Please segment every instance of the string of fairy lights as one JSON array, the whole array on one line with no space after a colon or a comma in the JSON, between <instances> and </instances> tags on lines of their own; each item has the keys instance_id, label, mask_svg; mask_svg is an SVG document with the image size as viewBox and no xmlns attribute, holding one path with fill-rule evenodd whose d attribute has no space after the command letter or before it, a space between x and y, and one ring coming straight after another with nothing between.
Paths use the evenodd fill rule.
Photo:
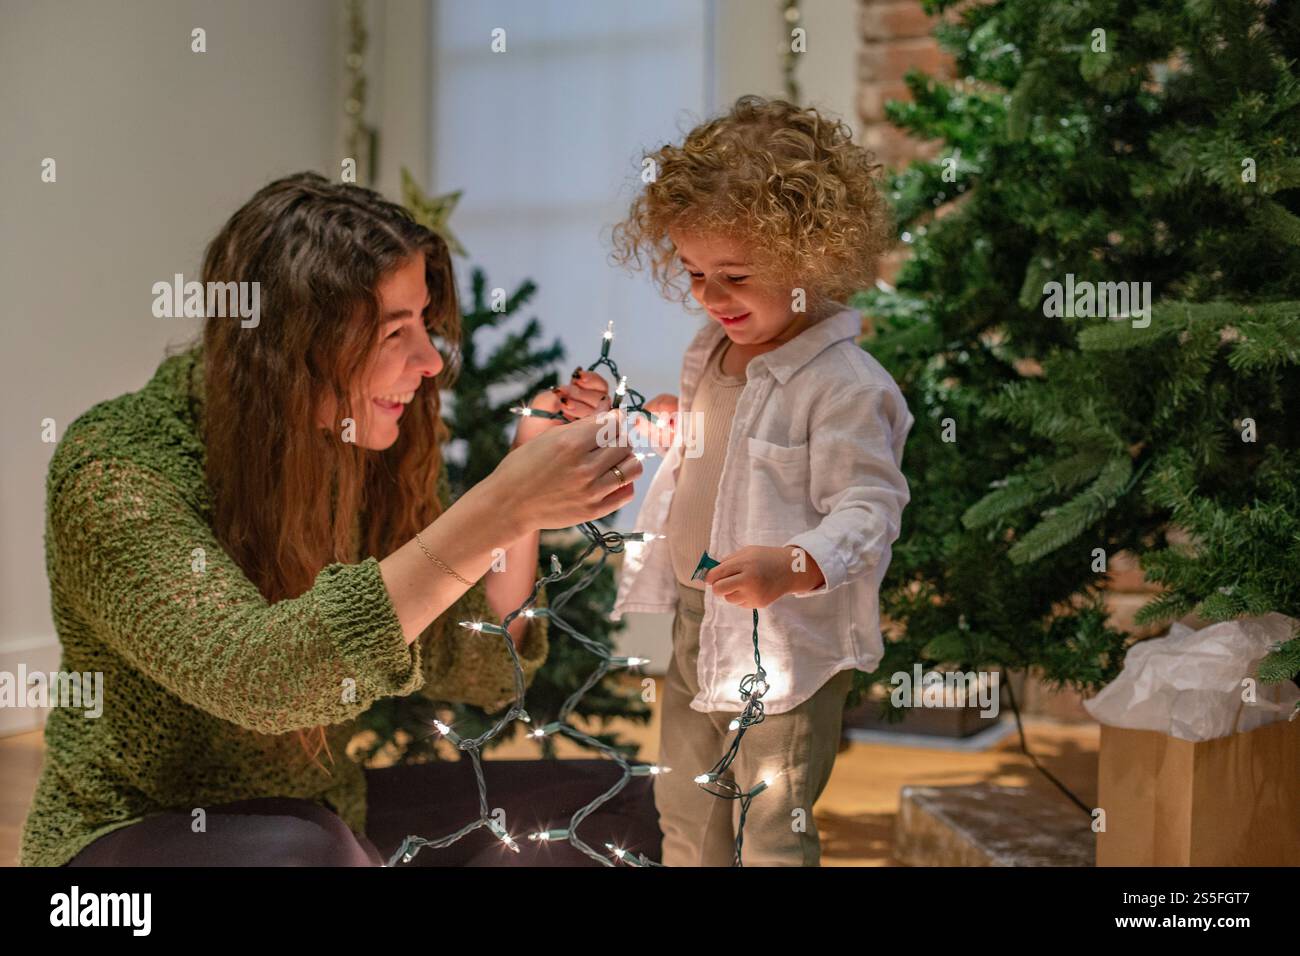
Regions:
<instances>
[{"instance_id":1,"label":"string of fairy lights","mask_svg":"<svg viewBox=\"0 0 1300 956\"><path fill-rule=\"evenodd\" d=\"M572 567L566 569L553 553L550 557L550 573L537 580L527 600L498 624L479 621L460 622L460 626L504 641L515 669L515 696L511 705L488 729L473 737L464 737L440 720L434 720L436 731L470 759L475 775L479 799L479 818L438 839L408 835L385 865L408 863L423 849L445 849L477 829L487 829L509 850L519 853L519 843L490 811L481 760L482 748L516 719L531 724L533 720L525 708L525 685L523 671L508 627L517 617L545 617L552 627L570 636L597 659L596 667L581 685L567 698L554 719L530 731L528 736L539 740L559 734L610 757L624 772L615 784L574 813L564 826L533 832L526 839L536 842L564 841L605 866L662 867L644 855L606 841L603 854L583 840L579 828L588 817L624 789L632 778L668 773L672 768L629 762L618 750L576 728L567 719L584 695L614 670L648 665L648 659L614 655L596 641L572 627L560 614L571 598L598 578L611 555L623 552L627 543L642 543L666 536L648 532L603 531L590 521L577 526L590 543ZM748 729L764 720L763 697L768 689L767 673L761 663L758 632L758 609L753 610L753 642L755 670L742 679L739 690L744 705L741 715L730 722L729 730L736 734L715 766L693 778L701 788L719 798L740 802L733 866L743 866L743 828L751 800L773 784L772 774L745 791L740 788L729 771ZM622 415L638 414L661 426L644 408L644 396L630 387L610 355L614 323L610 321L602 336L601 357L588 370L607 367L617 384L615 397ZM545 608L534 607L542 587L568 579L584 568L583 573ZM518 406L510 408L513 414L566 420L562 414ZM705 553L691 578L702 579L718 562ZM638 460L653 456L653 452L634 452ZM587 559L599 548L599 558L590 564Z\"/></svg>"}]
</instances>

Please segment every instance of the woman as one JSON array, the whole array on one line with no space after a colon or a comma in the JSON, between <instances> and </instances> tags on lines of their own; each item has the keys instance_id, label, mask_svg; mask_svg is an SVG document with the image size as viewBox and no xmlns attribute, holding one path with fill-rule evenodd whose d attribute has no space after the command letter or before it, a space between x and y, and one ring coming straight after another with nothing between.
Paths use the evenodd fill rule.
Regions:
<instances>
[{"instance_id":1,"label":"woman","mask_svg":"<svg viewBox=\"0 0 1300 956\"><path fill-rule=\"evenodd\" d=\"M452 504L440 454L446 435L438 395L457 375L432 340L439 335L454 358L461 327L446 244L376 192L303 173L268 184L231 218L206 250L202 283L259 283L260 320L248 326L209 307L201 342L165 359L144 389L98 404L69 426L51 461L47 485L47 567L65 671L104 673L104 708L96 720L56 707L47 722L45 764L23 833L21 864L379 864L383 858L366 833L367 775L343 753L357 717L378 698L411 693L496 708L514 697L514 666L503 640L455 626L461 620L502 619L528 601L537 582L538 532L602 517L630 501L641 467L624 443L598 442L599 411L609 407L606 382L591 374L534 399L531 407L566 411L566 421L522 418L512 450L490 476ZM508 629L528 682L548 653L545 619L517 617ZM392 792L388 798L410 805L405 821L385 810L389 823L427 836L439 793Z\"/></svg>"}]
</instances>

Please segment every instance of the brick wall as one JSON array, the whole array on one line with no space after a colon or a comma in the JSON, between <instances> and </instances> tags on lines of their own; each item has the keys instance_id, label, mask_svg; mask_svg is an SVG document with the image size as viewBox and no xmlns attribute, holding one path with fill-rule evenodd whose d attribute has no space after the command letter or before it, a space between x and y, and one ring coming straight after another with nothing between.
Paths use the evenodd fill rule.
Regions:
<instances>
[{"instance_id":1,"label":"brick wall","mask_svg":"<svg viewBox=\"0 0 1300 956\"><path fill-rule=\"evenodd\" d=\"M919 69L933 76L951 80L955 75L953 58L942 50L931 34L936 19L926 16L918 0L859 0L859 36L857 108L860 124L860 143L875 154L877 161L889 167L901 167L912 158L932 158L938 154L942 144L912 139L889 123L885 117L884 104L890 100L911 98L902 78L909 69ZM900 249L887 254L880 263L877 276L889 283L893 279L906 252Z\"/></svg>"},{"instance_id":2,"label":"brick wall","mask_svg":"<svg viewBox=\"0 0 1300 956\"><path fill-rule=\"evenodd\" d=\"M910 69L918 69L934 76L950 79L954 76L954 62L930 35L935 20L926 16L917 0L860 0L859 13L860 44L857 98L862 144L875 153L879 161L891 166L900 165L910 158L935 156L938 144L923 144L908 138L885 119L884 104L891 99L908 99L908 92L902 77Z\"/></svg>"}]
</instances>

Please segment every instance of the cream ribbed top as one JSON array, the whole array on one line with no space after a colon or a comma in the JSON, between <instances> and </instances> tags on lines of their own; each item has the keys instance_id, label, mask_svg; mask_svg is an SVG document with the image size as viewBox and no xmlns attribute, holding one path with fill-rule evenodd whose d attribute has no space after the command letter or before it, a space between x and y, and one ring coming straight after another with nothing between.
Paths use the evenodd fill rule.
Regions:
<instances>
[{"instance_id":1,"label":"cream ribbed top","mask_svg":"<svg viewBox=\"0 0 1300 956\"><path fill-rule=\"evenodd\" d=\"M689 579L708 547L716 500L732 422L739 398L747 379L747 375L731 376L722 373L722 361L732 342L724 336L711 356L694 398L693 407L679 416L679 428L686 428L693 424L693 435L688 432L684 438L695 441L702 453L697 457L683 456L666 525L674 573L681 584L704 591L704 582Z\"/></svg>"}]
</instances>

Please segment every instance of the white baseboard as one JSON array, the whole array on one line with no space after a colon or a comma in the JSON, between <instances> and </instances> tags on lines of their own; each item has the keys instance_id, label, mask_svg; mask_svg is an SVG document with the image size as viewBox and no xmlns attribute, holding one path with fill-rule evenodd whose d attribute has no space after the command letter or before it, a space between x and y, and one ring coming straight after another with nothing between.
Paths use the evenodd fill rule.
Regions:
<instances>
[{"instance_id":1,"label":"white baseboard","mask_svg":"<svg viewBox=\"0 0 1300 956\"><path fill-rule=\"evenodd\" d=\"M28 673L35 671L49 672L57 670L61 659L61 649L57 636L49 635L7 642L0 646L0 671L16 675L20 664L24 665ZM43 728L48 712L47 708L9 707L0 707L0 738L29 732Z\"/></svg>"}]
</instances>

